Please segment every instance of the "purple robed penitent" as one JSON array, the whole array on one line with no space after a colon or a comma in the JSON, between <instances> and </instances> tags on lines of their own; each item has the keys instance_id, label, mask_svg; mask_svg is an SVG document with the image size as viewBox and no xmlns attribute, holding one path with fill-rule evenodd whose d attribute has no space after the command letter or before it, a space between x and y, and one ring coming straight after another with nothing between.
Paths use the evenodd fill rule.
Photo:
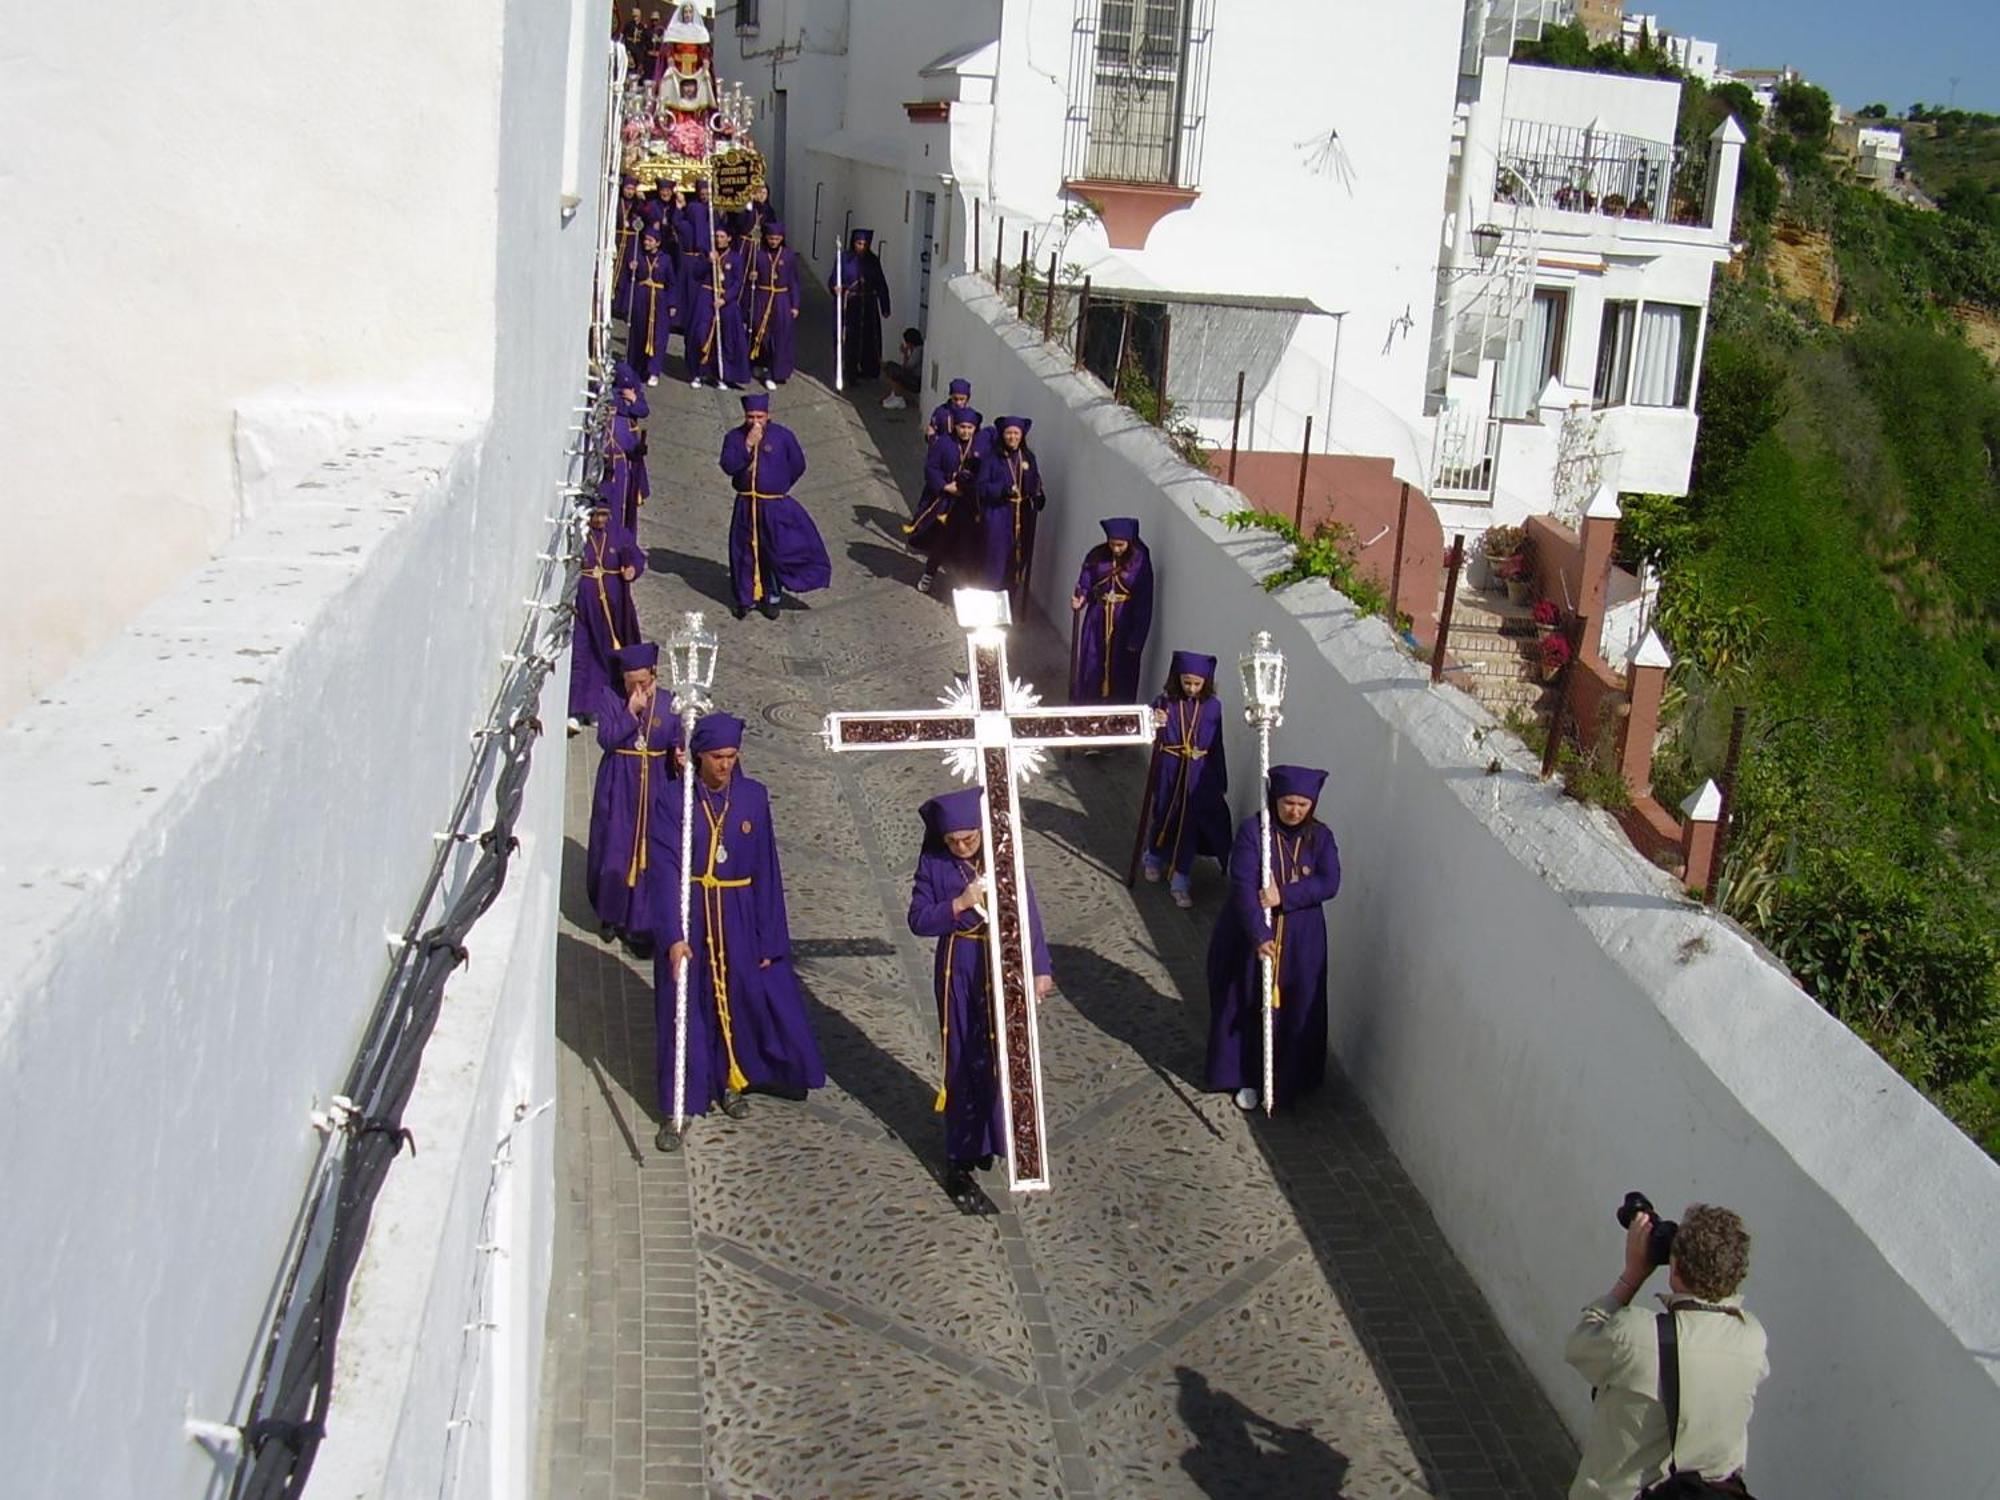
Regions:
<instances>
[{"instance_id":1,"label":"purple robed penitent","mask_svg":"<svg viewBox=\"0 0 2000 1500\"><path fill-rule=\"evenodd\" d=\"M978 536L971 549L977 580L967 579L967 585L1014 594L1018 618L1027 576L1031 571L1038 517L1047 502L1040 468L1032 449L1024 444L1009 452L996 432L979 467L976 487L979 501Z\"/></svg>"},{"instance_id":2,"label":"purple robed penitent","mask_svg":"<svg viewBox=\"0 0 2000 1500\"><path fill-rule=\"evenodd\" d=\"M914 935L936 939L934 978L943 1056L943 1083L935 1104L946 1116L947 1158L958 1164L1006 1154L1003 1112L1001 1108L987 950L988 922L975 911L953 914L952 904L979 873L978 863L956 859L943 844L942 834L956 829L937 825L967 821L965 815L939 817L939 805L970 804L975 820L979 788L970 788L924 804L926 836L913 878L908 924ZM1043 925L1031 880L1027 886L1033 969L1037 976L1053 973Z\"/></svg>"},{"instance_id":3,"label":"purple robed penitent","mask_svg":"<svg viewBox=\"0 0 2000 1500\"><path fill-rule=\"evenodd\" d=\"M970 382L962 378L954 378L950 383L947 400L936 407L931 414L924 434L926 442L941 436L949 436L956 423L956 412L970 409L972 390Z\"/></svg>"},{"instance_id":4,"label":"purple robed penitent","mask_svg":"<svg viewBox=\"0 0 2000 1500\"><path fill-rule=\"evenodd\" d=\"M712 258L689 256L683 261L681 301L686 310L685 365L688 378L739 386L752 380L748 357L748 335L743 319L746 267L742 253L733 249L722 254L719 274Z\"/></svg>"},{"instance_id":5,"label":"purple robed penitent","mask_svg":"<svg viewBox=\"0 0 2000 1500\"><path fill-rule=\"evenodd\" d=\"M653 854L648 835L655 820L666 816L666 793L675 781L671 750L681 742L681 729L671 694L661 688L647 713L635 718L619 690L606 689L598 711L597 738L603 753L596 773L586 865L586 888L591 907L602 925L626 934L650 935L658 925L655 904L672 888L650 878L649 869Z\"/></svg>"},{"instance_id":6,"label":"purple robed penitent","mask_svg":"<svg viewBox=\"0 0 2000 1500\"><path fill-rule=\"evenodd\" d=\"M666 370L668 339L677 321L678 290L673 268L665 251L646 252L642 249L638 255L629 303L627 359L640 380L650 379Z\"/></svg>"},{"instance_id":7,"label":"purple robed penitent","mask_svg":"<svg viewBox=\"0 0 2000 1500\"><path fill-rule=\"evenodd\" d=\"M1273 878L1281 896L1276 925L1259 902L1259 819L1254 816L1241 823L1230 856L1230 897L1213 931L1206 962L1211 1011L1207 1055L1207 1086L1215 1090L1262 1089L1262 991L1257 947L1276 933L1279 949L1273 1055L1277 1102L1286 1105L1322 1083L1326 1068L1328 948L1323 905L1337 894L1342 873L1333 832L1313 818L1296 829L1285 829L1272 814Z\"/></svg>"},{"instance_id":8,"label":"purple robed penitent","mask_svg":"<svg viewBox=\"0 0 2000 1500\"><path fill-rule=\"evenodd\" d=\"M924 550L930 572L948 566L960 571L968 565L976 542L978 515L976 488L978 468L985 455L988 432L978 428L966 442L950 434L930 440L924 467L924 487L916 514L905 529L912 545Z\"/></svg>"},{"instance_id":9,"label":"purple robed penitent","mask_svg":"<svg viewBox=\"0 0 2000 1500\"><path fill-rule=\"evenodd\" d=\"M686 938L690 944L687 1065L684 1108L689 1115L704 1115L726 1088L812 1089L825 1085L823 1063L792 965L785 896L767 789L738 769L721 793L695 783L693 884ZM675 979L668 949L683 938L679 902L683 789L677 780L650 825L649 877L657 881L655 978L660 1114L671 1120L676 1029Z\"/></svg>"},{"instance_id":10,"label":"purple robed penitent","mask_svg":"<svg viewBox=\"0 0 2000 1500\"><path fill-rule=\"evenodd\" d=\"M582 571L577 588L568 712L571 717L587 717L599 713L605 695L615 696L621 684L611 653L640 639L640 626L623 568L645 569L643 551L616 525L589 531L583 545Z\"/></svg>"},{"instance_id":11,"label":"purple robed penitent","mask_svg":"<svg viewBox=\"0 0 2000 1500\"><path fill-rule=\"evenodd\" d=\"M789 492L806 470L806 459L791 429L768 421L753 449L747 424L731 430L724 438L719 464L737 492L729 537L732 585L737 606L747 609L762 602L767 595L802 593L831 586L831 562L810 514Z\"/></svg>"},{"instance_id":12,"label":"purple robed penitent","mask_svg":"<svg viewBox=\"0 0 2000 1500\"><path fill-rule=\"evenodd\" d=\"M1084 599L1075 622L1070 688L1071 703L1132 702L1138 695L1143 653L1150 630L1153 611L1153 576L1149 551L1142 541L1133 540L1123 559L1113 557L1108 544L1101 544L1086 554L1073 594Z\"/></svg>"},{"instance_id":13,"label":"purple robed penitent","mask_svg":"<svg viewBox=\"0 0 2000 1500\"><path fill-rule=\"evenodd\" d=\"M1190 699L1161 695L1151 707L1165 713L1166 721L1156 732L1154 754L1157 765L1145 851L1147 859L1185 877L1199 855L1226 861L1230 847L1229 814L1226 799L1228 780L1221 703L1216 698Z\"/></svg>"},{"instance_id":14,"label":"purple robed penitent","mask_svg":"<svg viewBox=\"0 0 2000 1500\"><path fill-rule=\"evenodd\" d=\"M850 248L841 252L836 270L828 279L828 290L840 298L839 311L845 376L850 379L876 379L881 373L883 342L882 321L891 315L890 293L879 258L872 251L858 252Z\"/></svg>"},{"instance_id":15,"label":"purple robed penitent","mask_svg":"<svg viewBox=\"0 0 2000 1500\"><path fill-rule=\"evenodd\" d=\"M783 245L774 253L759 244L750 255L750 293L745 307L748 336L747 362L752 370L767 369L772 380L782 385L793 376L796 366L796 322L802 306L798 264L794 251Z\"/></svg>"},{"instance_id":16,"label":"purple robed penitent","mask_svg":"<svg viewBox=\"0 0 2000 1500\"><path fill-rule=\"evenodd\" d=\"M647 497L648 489L644 475L645 437L621 402L615 408L606 429L603 447L604 469L598 492L612 507L612 513L628 537L636 538L640 506Z\"/></svg>"}]
</instances>

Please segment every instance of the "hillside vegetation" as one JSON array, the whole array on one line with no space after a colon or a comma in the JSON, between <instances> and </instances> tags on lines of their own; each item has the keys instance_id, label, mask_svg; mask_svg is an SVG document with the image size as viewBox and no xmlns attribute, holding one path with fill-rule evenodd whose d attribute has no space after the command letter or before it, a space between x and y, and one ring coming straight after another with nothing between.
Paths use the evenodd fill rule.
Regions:
<instances>
[{"instance_id":1,"label":"hillside vegetation","mask_svg":"<svg viewBox=\"0 0 2000 1500\"><path fill-rule=\"evenodd\" d=\"M1923 213L1852 181L1828 148L1831 104L1817 88L1790 85L1764 120L1745 90L1683 80L1682 144L1698 151L1726 111L1750 134L1737 203L1744 253L1717 286L1702 373L1700 446L1688 497L1626 496L1625 559L1650 559L1663 570L1660 628L1675 656L1655 793L1670 804L1720 770L1732 708L1751 710L1739 805L1721 898L1809 988L1991 1151L2000 1154L2000 1004L1994 935L2000 928L2000 383L1963 328L2000 315L2000 238L1984 147L1943 129L1917 159L1955 175L1934 190L1948 211ZM1553 33L1529 51L1540 61L1678 76L1660 56L1606 55L1576 35Z\"/></svg>"}]
</instances>

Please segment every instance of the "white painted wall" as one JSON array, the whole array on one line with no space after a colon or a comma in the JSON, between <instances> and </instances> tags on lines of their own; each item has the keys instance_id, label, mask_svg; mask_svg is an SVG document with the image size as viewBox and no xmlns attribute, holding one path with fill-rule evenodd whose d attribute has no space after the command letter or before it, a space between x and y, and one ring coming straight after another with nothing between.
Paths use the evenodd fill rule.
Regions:
<instances>
[{"instance_id":1,"label":"white painted wall","mask_svg":"<svg viewBox=\"0 0 2000 1500\"><path fill-rule=\"evenodd\" d=\"M2000 1170L1734 929L1689 904L1600 817L1540 785L1523 750L1493 735L1494 719L1454 689L1435 690L1385 630L1315 583L1268 597L1253 580L1277 561L1272 543L1232 534L1201 514L1241 504L1227 489L1176 464L1159 439L1021 329L974 279L959 278L939 304L938 345L992 407L1026 412L1058 502L1044 515L1039 607L1064 613L1065 565L1092 541L1103 505L1061 503L1061 496L1118 496L1117 509L1140 517L1161 580L1150 667L1178 646L1234 657L1257 629L1270 629L1293 669L1278 755L1333 768L1324 814L1341 841L1346 883L1332 910L1334 1050L1521 1354L1574 1428L1585 1421L1588 1391L1560 1358L1576 1310L1615 1276L1622 1242L1611 1212L1627 1187L1675 1208L1697 1198L1744 1212L1757 1242L1747 1297L1771 1330L1774 1373L1757 1404L1752 1469L1759 1494L1991 1495L2000 1400L2000 1292L1990 1250L2000 1232ZM1255 751L1232 713L1233 755Z\"/></svg>"},{"instance_id":2,"label":"white painted wall","mask_svg":"<svg viewBox=\"0 0 2000 1500\"><path fill-rule=\"evenodd\" d=\"M493 246L482 239L496 167L491 94L499 46L493 6L464 0L414 6L390 0L296 7L225 0L168 13L134 0L94 6L12 6L0 28L0 171L8 232L0 246L0 320L10 352L0 376L0 430L9 434L8 546L0 558L0 722L209 557L245 520L232 462L233 411L242 400L340 392L346 404L386 411L473 402L485 384L493 320ZM72 556L87 533L88 585L50 559Z\"/></svg>"},{"instance_id":3,"label":"white painted wall","mask_svg":"<svg viewBox=\"0 0 2000 1500\"><path fill-rule=\"evenodd\" d=\"M0 1341L17 1376L0 1416L10 1495L204 1494L215 1466L182 1432L183 1417L233 1418L316 1144L306 1112L339 1088L388 963L382 934L408 917L535 578L584 353L595 199L565 227L560 220L569 7L512 0L504 7L207 8L164 28L132 6L39 17L0 67L0 96L40 122L11 184L17 192L80 192L111 151L84 103L113 97L154 143L133 186L139 251L106 249L102 205L42 213L9 249L5 316L29 343L0 399L9 427L108 394L110 435L82 471L66 439L60 486L25 481L15 493L17 535L58 521L64 543L148 556L147 586L104 587L103 642L0 733L0 1192ZM553 928L564 748L559 735L540 746L506 901L485 917L410 1108L424 1156L396 1164L370 1233L316 1494L440 1493L443 1425L455 1399L477 1419L456 1494L525 1495L552 1211L546 1115L522 1134L508 1179L497 1331L462 1391L458 1339L474 1287L470 1237L499 1135L551 1086ZM79 597L53 540L14 551L2 594L39 621ZM238 406L270 466L262 507L203 564L238 513L230 443ZM128 349L75 335L111 291L109 326L140 330ZM292 295L283 278L314 243L335 271ZM602 95L585 80L581 138L602 132ZM88 492L91 526L46 498ZM590 36L607 34L603 0L583 0ZM97 642L58 639L51 661Z\"/></svg>"}]
</instances>

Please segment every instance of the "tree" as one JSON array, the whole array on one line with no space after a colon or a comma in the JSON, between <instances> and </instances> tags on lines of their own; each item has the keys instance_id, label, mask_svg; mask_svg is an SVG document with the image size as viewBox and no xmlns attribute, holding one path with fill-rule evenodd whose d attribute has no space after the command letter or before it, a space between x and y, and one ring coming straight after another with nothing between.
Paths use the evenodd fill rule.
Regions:
<instances>
[{"instance_id":1,"label":"tree","mask_svg":"<svg viewBox=\"0 0 2000 1500\"><path fill-rule=\"evenodd\" d=\"M1832 101L1825 91L1802 80L1793 80L1780 85L1776 92L1772 113L1773 123L1785 130L1799 143L1812 146L1822 145L1829 139L1832 123Z\"/></svg>"},{"instance_id":2,"label":"tree","mask_svg":"<svg viewBox=\"0 0 2000 1500\"><path fill-rule=\"evenodd\" d=\"M1857 118L1878 119L1886 119L1889 115L1889 107L1884 103L1876 102L1863 107L1857 111Z\"/></svg>"}]
</instances>

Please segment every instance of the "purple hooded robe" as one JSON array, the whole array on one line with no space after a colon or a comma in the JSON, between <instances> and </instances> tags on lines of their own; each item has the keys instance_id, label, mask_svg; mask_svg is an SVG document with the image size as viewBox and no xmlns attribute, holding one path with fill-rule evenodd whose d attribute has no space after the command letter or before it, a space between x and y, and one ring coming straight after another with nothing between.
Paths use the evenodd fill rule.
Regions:
<instances>
[{"instance_id":1,"label":"purple hooded robe","mask_svg":"<svg viewBox=\"0 0 2000 1500\"><path fill-rule=\"evenodd\" d=\"M794 375L796 366L796 322L802 306L798 263L795 252L783 244L775 253L759 242L749 256L749 296L745 307L748 336L747 362L752 370L766 369L774 382L784 384Z\"/></svg>"},{"instance_id":2,"label":"purple hooded robe","mask_svg":"<svg viewBox=\"0 0 2000 1500\"><path fill-rule=\"evenodd\" d=\"M773 1085L809 1089L825 1085L824 1066L792 965L785 896L767 789L737 767L723 792L695 783L693 883L686 939L690 944L687 1067L684 1107L689 1115L703 1115L725 1091ZM672 1119L677 987L668 949L683 938L677 885L681 867L682 784L676 780L651 828L650 877L657 880L655 982L658 1075L661 1115ZM696 726L695 749L714 748L703 732L717 718L741 725L726 715L712 715Z\"/></svg>"},{"instance_id":3,"label":"purple hooded robe","mask_svg":"<svg viewBox=\"0 0 2000 1500\"><path fill-rule=\"evenodd\" d=\"M678 320L679 289L670 259L664 250L649 253L642 249L637 256L634 279L630 291L627 358L641 382L661 374L666 368L668 339Z\"/></svg>"},{"instance_id":4,"label":"purple hooded robe","mask_svg":"<svg viewBox=\"0 0 2000 1500\"><path fill-rule=\"evenodd\" d=\"M671 694L661 687L647 713L635 718L621 692L606 688L599 712L596 734L602 753L595 780L586 864L586 890L593 911L603 925L621 933L651 936L658 924L654 906L663 890L672 888L648 877L653 852L648 836L655 820L666 816L666 794L675 783L672 750L681 743L681 726Z\"/></svg>"},{"instance_id":5,"label":"purple hooded robe","mask_svg":"<svg viewBox=\"0 0 2000 1500\"><path fill-rule=\"evenodd\" d=\"M954 915L951 904L979 874L980 864L956 859L943 844L944 834L979 827L982 789L972 786L923 803L924 840L913 878L908 922L913 935L935 938L934 981L943 1056L943 1082L933 1106L946 1116L947 1157L956 1164L1006 1153L988 972L987 920L971 909ZM1034 973L1039 976L1052 974L1052 965L1032 881L1028 882L1029 928Z\"/></svg>"},{"instance_id":6,"label":"purple hooded robe","mask_svg":"<svg viewBox=\"0 0 2000 1500\"><path fill-rule=\"evenodd\" d=\"M605 696L616 696L621 681L612 660L613 652L637 642L641 634L637 613L622 569L628 565L643 573L644 553L616 523L615 518L603 529L590 529L583 544L583 568L577 587L568 709L570 717L584 718L599 714Z\"/></svg>"},{"instance_id":7,"label":"purple hooded robe","mask_svg":"<svg viewBox=\"0 0 2000 1500\"><path fill-rule=\"evenodd\" d=\"M1211 1011L1207 1053L1207 1085L1212 1090L1262 1089L1262 998L1257 946L1275 935L1279 945L1273 1060L1278 1104L1287 1104L1323 1083L1326 1065L1328 948L1323 905L1337 894L1342 876L1334 834L1313 815L1297 828L1285 829L1272 810L1272 876L1282 900L1273 913L1259 905L1259 819L1253 815L1239 826L1230 860L1230 896L1214 928L1206 961ZM1325 773L1284 766L1271 768L1272 800L1288 791L1316 797Z\"/></svg>"},{"instance_id":8,"label":"purple hooded robe","mask_svg":"<svg viewBox=\"0 0 2000 1500\"><path fill-rule=\"evenodd\" d=\"M689 256L684 259L681 301L686 311L684 358L687 377L731 386L745 384L752 380L748 357L748 334L742 318L748 271L742 253L733 246L722 256L719 276L710 257Z\"/></svg>"},{"instance_id":9,"label":"purple hooded robe","mask_svg":"<svg viewBox=\"0 0 2000 1500\"><path fill-rule=\"evenodd\" d=\"M1038 515L1047 502L1038 461L1026 442L1026 430L1019 450L1007 451L1000 431L1008 425L1028 426L1023 418L1003 418L994 424L985 457L979 467L976 484L979 501L978 536L973 548L979 588L1007 591L1014 596L1015 618L1020 619L1032 566Z\"/></svg>"},{"instance_id":10,"label":"purple hooded robe","mask_svg":"<svg viewBox=\"0 0 2000 1500\"><path fill-rule=\"evenodd\" d=\"M1165 713L1166 721L1156 732L1154 759L1157 769L1151 776L1154 788L1145 851L1148 860L1161 864L1185 878L1197 856L1206 855L1225 862L1230 850L1229 812L1226 800L1228 778L1221 703L1217 698L1193 699L1162 692L1151 706ZM1213 682L1215 659L1176 651L1169 673L1198 672Z\"/></svg>"},{"instance_id":11,"label":"purple hooded robe","mask_svg":"<svg viewBox=\"0 0 2000 1500\"><path fill-rule=\"evenodd\" d=\"M851 247L852 239L861 239L865 246L872 246L872 234L858 230L851 238L850 247L841 251L836 269L828 278L828 290L841 299L839 305L844 373L848 379L876 379L881 373L883 344L882 321L891 315L890 294L879 258L870 247L858 252Z\"/></svg>"},{"instance_id":12,"label":"purple hooded robe","mask_svg":"<svg viewBox=\"0 0 2000 1500\"><path fill-rule=\"evenodd\" d=\"M806 459L791 429L767 420L757 446L752 449L748 423L731 430L724 438L719 463L737 493L729 537L732 585L737 606L745 609L761 604L768 595L803 593L831 586L831 564L823 542L808 511L789 492L806 470Z\"/></svg>"},{"instance_id":13,"label":"purple hooded robe","mask_svg":"<svg viewBox=\"0 0 2000 1500\"><path fill-rule=\"evenodd\" d=\"M1131 703L1138 695L1143 652L1150 631L1153 609L1153 578L1149 549L1137 536L1136 522L1131 528L1130 546L1123 559L1113 558L1108 541L1087 552L1072 595L1084 599L1074 624L1070 685L1071 703Z\"/></svg>"},{"instance_id":14,"label":"purple hooded robe","mask_svg":"<svg viewBox=\"0 0 2000 1500\"><path fill-rule=\"evenodd\" d=\"M977 426L978 414L967 407L964 412L976 426L971 438L963 443L952 433L931 440L924 466L924 487L916 515L904 528L911 544L925 551L928 572L944 567L965 568L972 550L978 519L976 477L990 434ZM955 486L956 493L946 493L946 484Z\"/></svg>"},{"instance_id":15,"label":"purple hooded robe","mask_svg":"<svg viewBox=\"0 0 2000 1500\"><path fill-rule=\"evenodd\" d=\"M598 492L613 508L613 514L628 538L636 539L640 507L647 497L649 488L644 473L645 437L623 403L618 401L606 429L603 450L604 468Z\"/></svg>"}]
</instances>

